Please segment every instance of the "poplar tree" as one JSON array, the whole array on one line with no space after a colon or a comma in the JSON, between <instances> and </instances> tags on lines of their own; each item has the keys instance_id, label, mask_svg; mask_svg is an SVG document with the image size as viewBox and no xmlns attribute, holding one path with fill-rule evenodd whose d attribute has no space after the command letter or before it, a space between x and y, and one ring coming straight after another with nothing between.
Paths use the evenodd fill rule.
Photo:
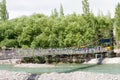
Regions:
<instances>
[{"instance_id":1,"label":"poplar tree","mask_svg":"<svg viewBox=\"0 0 120 80\"><path fill-rule=\"evenodd\" d=\"M55 17L58 17L58 13L56 8L55 7L54 12Z\"/></svg>"},{"instance_id":2,"label":"poplar tree","mask_svg":"<svg viewBox=\"0 0 120 80\"><path fill-rule=\"evenodd\" d=\"M64 16L64 12L62 4L60 4L60 16Z\"/></svg>"},{"instance_id":3,"label":"poplar tree","mask_svg":"<svg viewBox=\"0 0 120 80\"><path fill-rule=\"evenodd\" d=\"M0 4L0 17L2 21L8 20L9 17L6 5L6 0L2 0L2 2Z\"/></svg>"},{"instance_id":4,"label":"poplar tree","mask_svg":"<svg viewBox=\"0 0 120 80\"><path fill-rule=\"evenodd\" d=\"M119 2L115 9L115 16L116 24L119 28L120 26L120 4Z\"/></svg>"},{"instance_id":5,"label":"poplar tree","mask_svg":"<svg viewBox=\"0 0 120 80\"><path fill-rule=\"evenodd\" d=\"M59 16L59 14L56 8L50 12L52 13L51 16L51 17L55 18Z\"/></svg>"},{"instance_id":6,"label":"poplar tree","mask_svg":"<svg viewBox=\"0 0 120 80\"><path fill-rule=\"evenodd\" d=\"M120 3L118 3L115 9L115 15L116 27L116 32L117 34L116 35L117 43L119 43L120 39L119 35L120 37Z\"/></svg>"},{"instance_id":7,"label":"poplar tree","mask_svg":"<svg viewBox=\"0 0 120 80\"><path fill-rule=\"evenodd\" d=\"M83 14L86 16L90 14L90 10L88 0L82 0L82 4Z\"/></svg>"}]
</instances>

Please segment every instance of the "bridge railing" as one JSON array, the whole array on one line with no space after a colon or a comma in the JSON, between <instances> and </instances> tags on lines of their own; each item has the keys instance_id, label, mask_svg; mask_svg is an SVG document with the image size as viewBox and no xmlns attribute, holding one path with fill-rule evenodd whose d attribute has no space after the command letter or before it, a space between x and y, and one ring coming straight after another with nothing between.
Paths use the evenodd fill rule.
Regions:
<instances>
[{"instance_id":1,"label":"bridge railing","mask_svg":"<svg viewBox=\"0 0 120 80\"><path fill-rule=\"evenodd\" d=\"M102 48L100 45L99 47L89 48L56 48L52 49L54 48L44 49L40 49L42 48L36 49L21 49L17 48L5 50L1 50L0 53L0 59L4 59L17 58L27 57L36 56L52 55L70 54L68 55L73 54L85 54L89 53L89 54L93 53L97 53L106 52L107 51L106 48Z\"/></svg>"}]
</instances>

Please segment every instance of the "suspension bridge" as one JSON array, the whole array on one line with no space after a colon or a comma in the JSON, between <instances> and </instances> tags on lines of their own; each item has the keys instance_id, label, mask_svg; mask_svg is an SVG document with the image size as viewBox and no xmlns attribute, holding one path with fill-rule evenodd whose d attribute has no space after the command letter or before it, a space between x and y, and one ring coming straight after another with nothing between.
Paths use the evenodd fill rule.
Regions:
<instances>
[{"instance_id":1,"label":"suspension bridge","mask_svg":"<svg viewBox=\"0 0 120 80\"><path fill-rule=\"evenodd\" d=\"M54 55L75 55L88 54L92 54L107 53L108 52L106 48L99 46L95 47L89 48L85 47L87 48L57 48L43 49L9 49L1 50L0 53L0 59L18 59L26 57L39 56Z\"/></svg>"}]
</instances>

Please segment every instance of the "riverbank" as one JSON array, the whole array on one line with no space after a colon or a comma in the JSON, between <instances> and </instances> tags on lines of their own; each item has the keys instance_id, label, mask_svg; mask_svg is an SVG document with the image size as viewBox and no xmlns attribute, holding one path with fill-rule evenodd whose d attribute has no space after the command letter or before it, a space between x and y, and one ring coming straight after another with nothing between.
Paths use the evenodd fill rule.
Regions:
<instances>
[{"instance_id":1,"label":"riverbank","mask_svg":"<svg viewBox=\"0 0 120 80\"><path fill-rule=\"evenodd\" d=\"M112 65L114 64L107 64L99 65L95 64L97 65L85 64L63 64L63 67L62 64L58 65L52 65L52 66L48 64L15 64L19 67L13 67L12 64L9 68L8 66L10 65L1 66L3 65L0 66L1 71L0 69L0 80L28 80L28 78L33 78L30 80L120 80L120 71L119 69L120 65L118 64ZM34 77L31 75L35 75ZM61 70L60 72L58 71ZM18 72L15 72L16 71ZM37 73L39 74L36 74Z\"/></svg>"},{"instance_id":2,"label":"riverbank","mask_svg":"<svg viewBox=\"0 0 120 80\"><path fill-rule=\"evenodd\" d=\"M12 72L4 70L0 70L0 80L28 80L29 77L29 79L32 78L32 80L120 80L120 74L109 74L103 73L105 74L102 73L98 73L86 72L76 71L78 72L64 73L54 73L56 72L52 73L45 73L40 75L34 76L36 77L31 77L32 74L24 72Z\"/></svg>"},{"instance_id":3,"label":"riverbank","mask_svg":"<svg viewBox=\"0 0 120 80\"><path fill-rule=\"evenodd\" d=\"M33 63L26 64L28 63L25 64L21 63L23 64L18 64L18 61L20 61L20 59L9 59L7 60L0 60L0 64L12 64L17 66L15 67L29 67L33 66L34 68L34 66L39 67L39 66L48 67L46 66L51 67L55 67L53 65L41 64L31 64ZM90 60L90 61L82 63L85 64L95 64L99 63L104 64L120 64L120 57L115 57L113 58L105 58L101 59L99 58L95 59L95 58Z\"/></svg>"},{"instance_id":4,"label":"riverbank","mask_svg":"<svg viewBox=\"0 0 120 80\"><path fill-rule=\"evenodd\" d=\"M103 64L120 64L120 57L115 57L113 58L107 58L99 59L101 58L93 59L89 60L91 61L85 62L83 63L86 64L100 64L98 63Z\"/></svg>"}]
</instances>

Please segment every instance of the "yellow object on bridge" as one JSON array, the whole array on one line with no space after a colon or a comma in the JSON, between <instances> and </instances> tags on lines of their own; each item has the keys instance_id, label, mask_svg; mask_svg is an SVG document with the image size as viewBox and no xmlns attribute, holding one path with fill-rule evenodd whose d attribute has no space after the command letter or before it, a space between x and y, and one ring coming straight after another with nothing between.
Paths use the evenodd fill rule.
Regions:
<instances>
[{"instance_id":1,"label":"yellow object on bridge","mask_svg":"<svg viewBox=\"0 0 120 80\"><path fill-rule=\"evenodd\" d=\"M109 46L105 48L108 50L106 51L110 51L111 49L111 47Z\"/></svg>"}]
</instances>

